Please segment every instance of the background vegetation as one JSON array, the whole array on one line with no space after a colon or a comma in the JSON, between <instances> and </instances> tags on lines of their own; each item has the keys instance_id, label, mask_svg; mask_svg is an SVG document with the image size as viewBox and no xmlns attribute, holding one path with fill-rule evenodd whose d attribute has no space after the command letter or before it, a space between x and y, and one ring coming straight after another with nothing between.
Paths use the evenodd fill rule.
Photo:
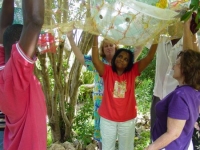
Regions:
<instances>
[{"instance_id":1,"label":"background vegetation","mask_svg":"<svg viewBox=\"0 0 200 150\"><path fill-rule=\"evenodd\" d=\"M134 140L135 150L143 150L144 147L149 144L150 138L149 130L150 128L149 124L150 122L149 117L150 119L149 111L150 113L150 108L153 89L154 82L155 68L155 58L152 62L142 74L137 78L136 85L136 95L138 107L138 115L136 123L136 136ZM76 110L73 123L72 126L73 134L72 138L72 142L76 140L80 142L85 148L88 144L92 143L93 129L93 109L92 90L91 88L87 88L82 85L94 83L93 82L93 75L91 72L87 71L82 71L80 78L81 82L81 86L79 87L77 101L76 106ZM50 128L49 127L48 146L50 146L53 142L50 130ZM142 58L148 53L148 49L144 49L139 58L138 59Z\"/></svg>"}]
</instances>

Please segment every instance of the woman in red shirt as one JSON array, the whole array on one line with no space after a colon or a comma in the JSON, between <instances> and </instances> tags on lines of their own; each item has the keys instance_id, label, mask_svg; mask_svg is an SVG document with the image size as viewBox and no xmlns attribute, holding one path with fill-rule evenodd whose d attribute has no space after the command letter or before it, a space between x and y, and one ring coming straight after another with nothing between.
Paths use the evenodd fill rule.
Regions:
<instances>
[{"instance_id":1,"label":"woman in red shirt","mask_svg":"<svg viewBox=\"0 0 200 150\"><path fill-rule=\"evenodd\" d=\"M102 63L102 62L99 58L99 54L97 44L98 46L98 37L95 35L92 50L92 60L95 67L100 76L103 78L104 86L104 91L101 105L98 111L101 117L100 125L100 129L102 138L102 150L115 150L115 144L117 137L119 142L119 150L129 150L133 149L133 144L135 133L135 118L137 114L135 95L135 80L138 75L144 70L153 59L157 48L157 44L152 45L148 54L146 57L135 63L134 63L134 58L133 54L130 50L122 48L117 51L114 56L111 62L111 66Z\"/></svg>"}]
</instances>

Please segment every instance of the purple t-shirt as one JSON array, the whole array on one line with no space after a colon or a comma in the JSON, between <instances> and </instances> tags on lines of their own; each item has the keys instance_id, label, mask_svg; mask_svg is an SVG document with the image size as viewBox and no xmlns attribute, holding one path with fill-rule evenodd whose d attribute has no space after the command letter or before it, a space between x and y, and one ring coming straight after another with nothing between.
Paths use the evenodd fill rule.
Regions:
<instances>
[{"instance_id":1,"label":"purple t-shirt","mask_svg":"<svg viewBox=\"0 0 200 150\"><path fill-rule=\"evenodd\" d=\"M164 99L157 103L156 108L156 120L153 128L151 132L152 132L153 140L154 141L167 131L167 117L173 118L175 119L186 120L186 123L180 136L175 140L165 147L165 150L187 150L188 147L192 137L194 127L194 123L195 123L198 117L198 111L200 103L200 92L187 85L182 86L178 87L164 98Z\"/></svg>"}]
</instances>

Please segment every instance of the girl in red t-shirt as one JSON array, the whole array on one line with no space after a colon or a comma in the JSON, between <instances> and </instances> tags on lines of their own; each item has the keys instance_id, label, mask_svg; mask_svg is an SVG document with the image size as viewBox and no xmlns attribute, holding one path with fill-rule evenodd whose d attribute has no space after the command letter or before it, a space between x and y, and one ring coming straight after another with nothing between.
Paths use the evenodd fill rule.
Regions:
<instances>
[{"instance_id":1,"label":"girl in red t-shirt","mask_svg":"<svg viewBox=\"0 0 200 150\"><path fill-rule=\"evenodd\" d=\"M100 129L102 138L102 150L115 150L115 144L117 137L119 144L119 150L129 150L133 149L133 144L135 133L135 120L137 109L136 111L135 90L135 80L138 75L144 70L153 59L157 48L157 44L153 44L150 49L148 55L139 61L133 64L134 58L133 54L130 50L122 48L118 50L115 54L113 58L110 66L103 64L99 57L98 46L97 48L98 42L98 36L95 36L94 38L92 50L92 60L95 67L100 76L103 78L104 86L104 91L101 105L98 111L101 117L100 125Z\"/></svg>"}]
</instances>

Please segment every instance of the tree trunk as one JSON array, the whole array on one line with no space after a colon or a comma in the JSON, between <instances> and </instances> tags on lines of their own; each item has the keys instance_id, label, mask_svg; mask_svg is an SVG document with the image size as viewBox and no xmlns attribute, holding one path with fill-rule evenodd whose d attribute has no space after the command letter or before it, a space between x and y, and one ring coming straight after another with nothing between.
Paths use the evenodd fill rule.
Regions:
<instances>
[{"instance_id":1,"label":"tree trunk","mask_svg":"<svg viewBox=\"0 0 200 150\"><path fill-rule=\"evenodd\" d=\"M35 69L36 76L40 79L44 93L46 97L47 110L48 118L48 124L51 130L53 143L58 142L71 141L72 137L72 127L74 118L75 108L77 100L78 88L81 83L79 79L82 66L75 58L71 63L70 56L72 55L72 51L66 49L64 46L65 40L59 41L59 45L57 49L56 53L48 53L42 54L38 56L39 61L37 63ZM51 32L61 34L66 34L60 32L59 23L66 23L71 17L72 19L71 13L69 16L69 5L74 1L62 0L45 0L45 24L44 28L48 28L47 32ZM86 32L82 32L78 44L83 54L87 54L92 44L92 35ZM80 16L82 16L80 11ZM55 25L57 27L55 30ZM89 13L86 14L89 15Z\"/></svg>"},{"instance_id":2,"label":"tree trunk","mask_svg":"<svg viewBox=\"0 0 200 150\"><path fill-rule=\"evenodd\" d=\"M46 98L47 110L49 121L49 125L51 128L53 142L58 142L71 141L72 135L72 127L77 99L78 89L81 83L79 79L82 66L75 58L70 69L68 71L69 65L70 67L69 59L72 53L71 51L64 49L64 42L61 42L55 54L49 53L42 54L38 56L40 64L38 63L35 71L42 84L43 90L45 94ZM91 47L92 41L92 35L85 32L83 32L80 38L79 45L77 46L81 47L83 55L87 53Z\"/></svg>"}]
</instances>

